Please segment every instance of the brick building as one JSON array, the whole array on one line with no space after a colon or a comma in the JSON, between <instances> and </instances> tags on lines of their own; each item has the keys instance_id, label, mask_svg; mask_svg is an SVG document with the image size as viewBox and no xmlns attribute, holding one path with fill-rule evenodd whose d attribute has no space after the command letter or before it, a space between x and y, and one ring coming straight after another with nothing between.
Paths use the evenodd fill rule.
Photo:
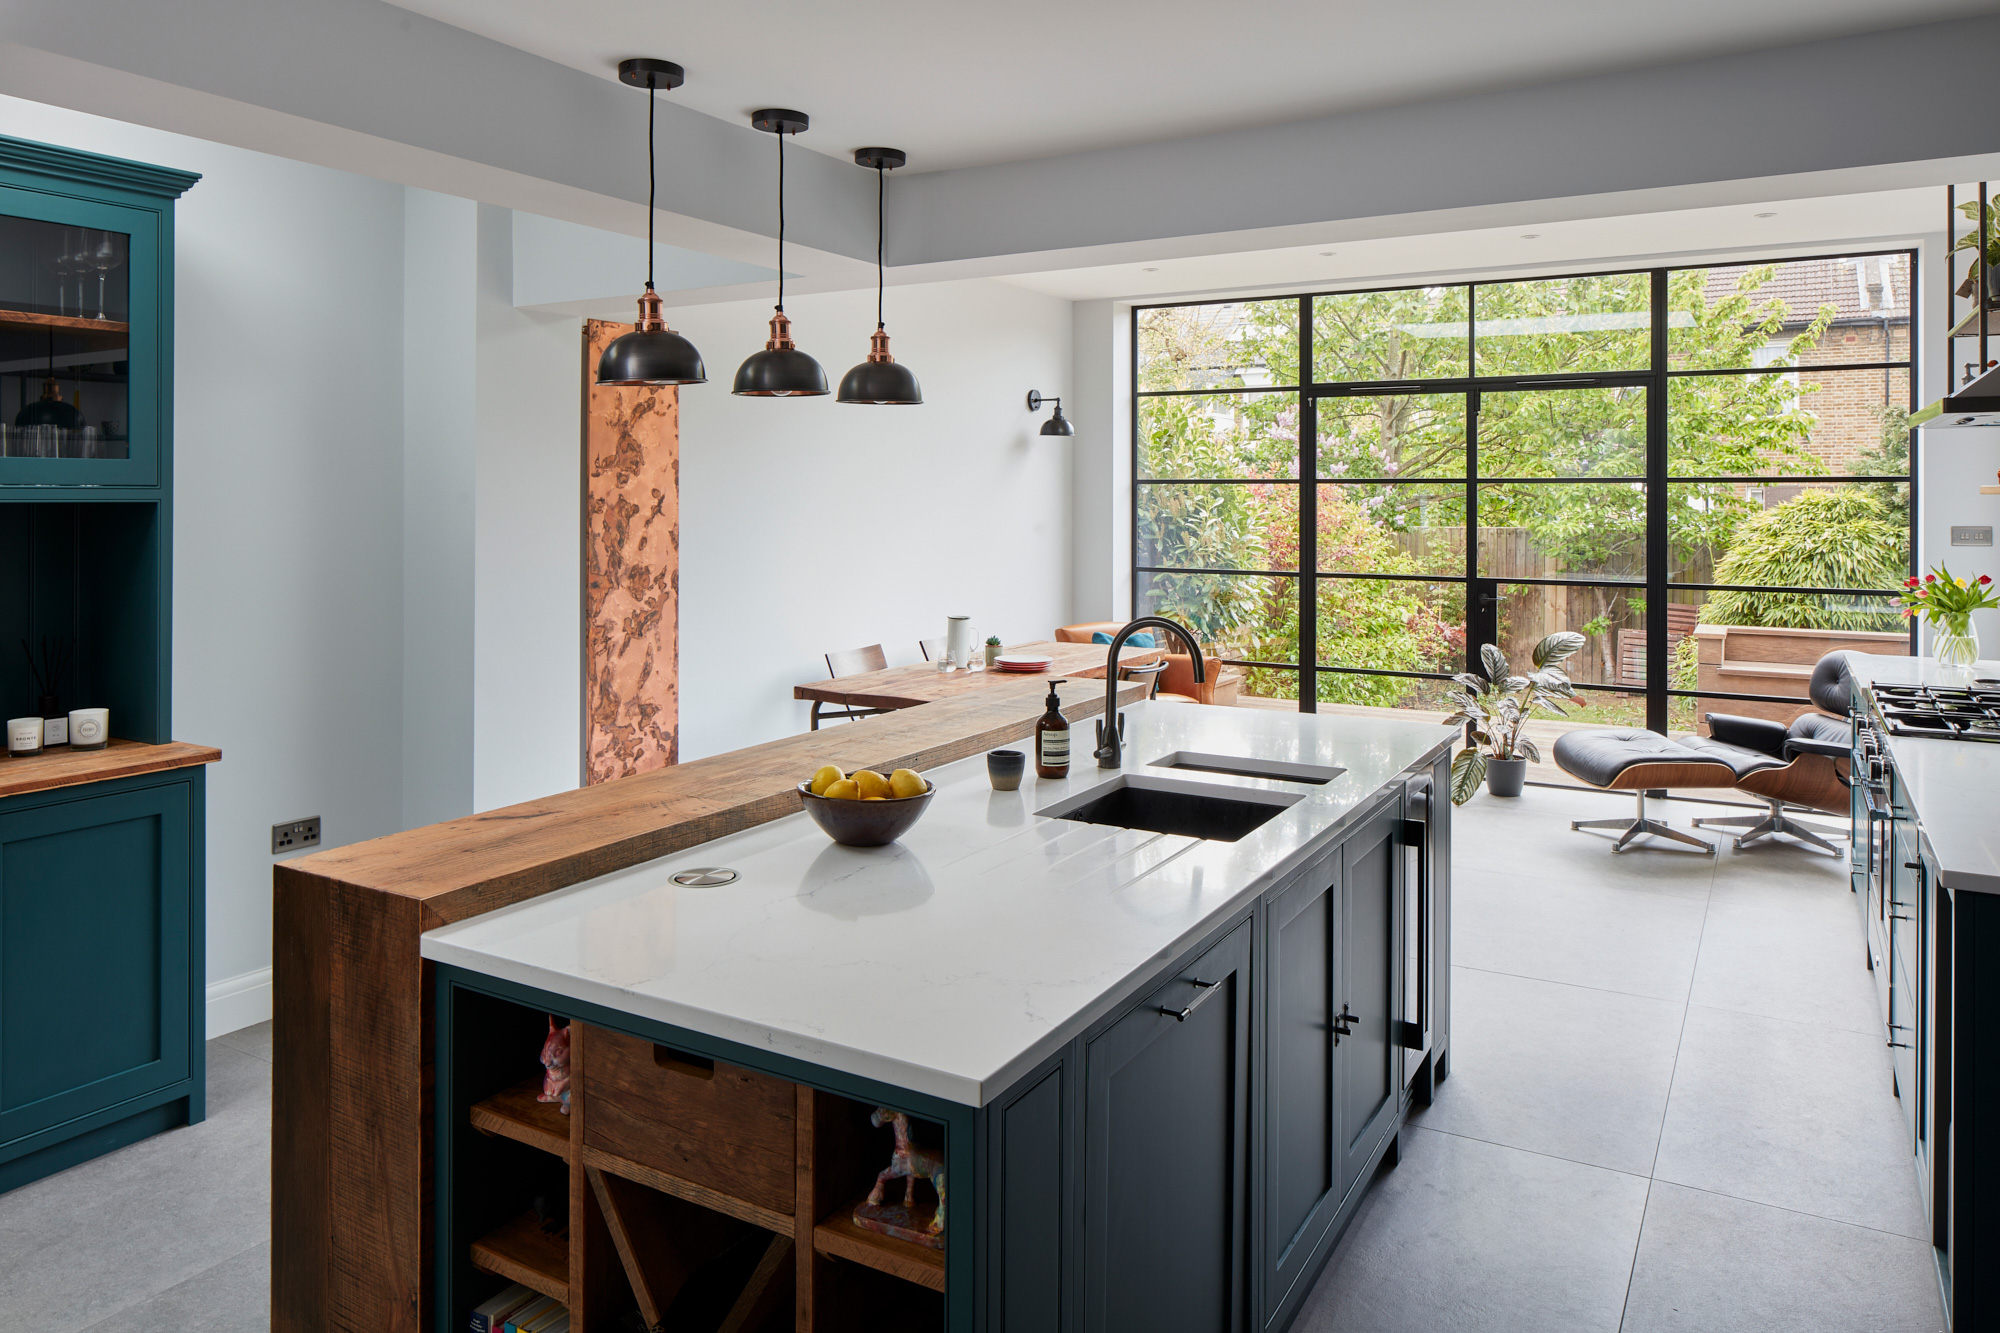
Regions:
<instances>
[{"instance_id":1,"label":"brick building","mask_svg":"<svg viewBox=\"0 0 2000 1333\"><path fill-rule=\"evenodd\" d=\"M1815 345L1801 355L1793 379L1802 387L1802 405L1817 421L1803 447L1824 460L1827 474L1851 474L1860 451L1880 447L1884 406L1909 407L1909 372L1905 367L1885 368L1870 363L1910 360L1910 255L1900 253L1852 258L1817 259L1781 265L1771 279L1754 292L1758 310L1775 300L1787 307L1784 329L1758 352L1757 365L1776 364L1783 359L1793 338L1808 327L1828 304L1834 308L1834 320ZM1710 269L1706 294L1711 303L1732 293L1745 269L1738 266ZM1765 487L1765 504L1777 504L1802 489L1796 484ZM1814 371L1811 366L1857 366L1864 368Z\"/></svg>"}]
</instances>

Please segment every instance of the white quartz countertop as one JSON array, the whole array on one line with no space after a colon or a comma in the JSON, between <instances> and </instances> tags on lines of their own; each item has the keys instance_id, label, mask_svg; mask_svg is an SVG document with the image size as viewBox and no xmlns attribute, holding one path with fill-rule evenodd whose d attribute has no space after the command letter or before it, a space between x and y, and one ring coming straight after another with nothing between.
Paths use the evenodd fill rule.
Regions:
<instances>
[{"instance_id":1,"label":"white quartz countertop","mask_svg":"<svg viewBox=\"0 0 2000 1333\"><path fill-rule=\"evenodd\" d=\"M2000 892L2000 744L1919 737L1884 737L1886 744L1907 789L1946 886L1955 891ZM1864 655L1851 663L1849 673L1870 683L1917 685L1967 686L1977 679L2000 681L2000 661L1981 660L1971 668L1940 667L1934 659Z\"/></svg>"},{"instance_id":2,"label":"white quartz countertop","mask_svg":"<svg viewBox=\"0 0 2000 1333\"><path fill-rule=\"evenodd\" d=\"M1407 769L1451 744L1456 729L1427 722L1144 702L1128 709L1124 769L1096 769L1086 726L1075 732L1070 777L1046 782L1030 771L1017 792L992 791L981 755L926 772L938 792L915 829L885 849L836 846L802 813L424 934L424 958L950 1100L982 1106L1334 837ZM1044 818L1034 812L1126 773L1304 795L1296 804L1233 844ZM1182 749L1347 768L1327 786L1148 767ZM677 887L671 874L710 865L736 869L740 879L721 887Z\"/></svg>"}]
</instances>

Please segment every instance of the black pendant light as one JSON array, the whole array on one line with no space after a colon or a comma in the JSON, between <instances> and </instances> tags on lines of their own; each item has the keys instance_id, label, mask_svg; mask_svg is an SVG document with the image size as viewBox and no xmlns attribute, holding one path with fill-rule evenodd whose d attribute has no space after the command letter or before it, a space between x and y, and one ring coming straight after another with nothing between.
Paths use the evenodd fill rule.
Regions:
<instances>
[{"instance_id":1,"label":"black pendant light","mask_svg":"<svg viewBox=\"0 0 2000 1333\"><path fill-rule=\"evenodd\" d=\"M1054 404L1051 418L1043 423L1038 433L1044 437L1067 437L1075 435L1072 422L1063 416L1060 397L1046 397L1038 391L1030 391L1027 396L1028 410L1036 413L1044 403Z\"/></svg>"},{"instance_id":2,"label":"black pendant light","mask_svg":"<svg viewBox=\"0 0 2000 1333\"><path fill-rule=\"evenodd\" d=\"M682 68L673 62L638 57L619 62L619 80L648 90L648 144L649 174L647 247L648 273L644 292L638 300L639 316L636 329L613 340L600 356L595 380L599 386L648 386L705 383L706 377L702 358L691 342L667 328L653 280L653 241L656 170L654 155L654 115L657 88L675 89L685 80Z\"/></svg>"},{"instance_id":3,"label":"black pendant light","mask_svg":"<svg viewBox=\"0 0 2000 1333\"><path fill-rule=\"evenodd\" d=\"M886 171L904 165L907 159L900 149L873 147L855 151L856 164L875 169L878 175L878 322L866 360L849 370L841 381L837 397L839 402L887 405L922 404L921 386L909 368L896 362L890 352L888 336L883 321L884 249L885 223L884 207Z\"/></svg>"},{"instance_id":4,"label":"black pendant light","mask_svg":"<svg viewBox=\"0 0 2000 1333\"><path fill-rule=\"evenodd\" d=\"M43 384L41 396L38 400L23 405L13 423L16 428L28 428L50 426L63 430L75 431L83 428L85 420L81 411L63 398L55 374L53 347L54 331L52 326L48 332L48 375Z\"/></svg>"},{"instance_id":5,"label":"black pendant light","mask_svg":"<svg viewBox=\"0 0 2000 1333\"><path fill-rule=\"evenodd\" d=\"M790 322L783 307L784 175L784 138L808 129L809 119L803 112L772 108L752 113L752 127L778 136L778 299L770 325L770 337L764 350L747 357L737 371L732 392L737 395L774 397L817 396L829 393L825 372L815 359L797 349L790 335Z\"/></svg>"}]
</instances>

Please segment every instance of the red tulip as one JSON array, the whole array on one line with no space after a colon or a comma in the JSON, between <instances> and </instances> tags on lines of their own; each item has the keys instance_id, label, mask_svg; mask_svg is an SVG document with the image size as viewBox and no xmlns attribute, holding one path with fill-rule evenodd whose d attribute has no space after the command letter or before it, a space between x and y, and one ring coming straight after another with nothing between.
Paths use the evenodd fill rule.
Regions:
<instances>
[{"instance_id":1,"label":"red tulip","mask_svg":"<svg viewBox=\"0 0 2000 1333\"><path fill-rule=\"evenodd\" d=\"M1978 582L1983 585L1990 584L1992 580L1990 576L1982 575L1978 577Z\"/></svg>"},{"instance_id":2,"label":"red tulip","mask_svg":"<svg viewBox=\"0 0 2000 1333\"><path fill-rule=\"evenodd\" d=\"M1936 578L1936 574L1928 574L1924 577L1926 583L1934 582Z\"/></svg>"},{"instance_id":3,"label":"red tulip","mask_svg":"<svg viewBox=\"0 0 2000 1333\"><path fill-rule=\"evenodd\" d=\"M1915 576L1911 576L1906 580L1905 587L1916 587L1920 580Z\"/></svg>"}]
</instances>

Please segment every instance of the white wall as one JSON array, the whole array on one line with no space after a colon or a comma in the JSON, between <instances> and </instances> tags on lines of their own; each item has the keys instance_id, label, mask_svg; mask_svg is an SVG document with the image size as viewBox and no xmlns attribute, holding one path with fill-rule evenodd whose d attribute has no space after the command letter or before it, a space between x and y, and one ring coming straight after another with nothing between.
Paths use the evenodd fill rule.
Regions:
<instances>
[{"instance_id":1,"label":"white wall","mask_svg":"<svg viewBox=\"0 0 2000 1333\"><path fill-rule=\"evenodd\" d=\"M403 193L400 186L9 98L0 98L0 132L204 173L177 208L173 724L175 738L218 745L225 757L208 771L207 968L213 995L210 1029L224 1031L269 1014L271 823L320 814L328 844L390 833L401 825L402 467Z\"/></svg>"},{"instance_id":2,"label":"white wall","mask_svg":"<svg viewBox=\"0 0 2000 1333\"><path fill-rule=\"evenodd\" d=\"M1919 499L1919 570L1947 563L1955 574L1970 577L1985 574L2000 581L2000 547L1950 547L1950 528L1955 525L2000 527L2000 502L1977 491L1980 486L2000 484L1995 468L2000 468L2000 430L1921 430L1918 437ZM1946 239L1941 231L1922 242L1919 260L1924 277L1922 359L1918 366L1920 403L1927 403L1956 387L1964 366L1977 358L1977 341L1959 341L1953 346L1952 373L1947 384L1936 330L1943 322L1949 290ZM2000 659L2000 609L1974 613L1983 659ZM1921 651L1929 653L1933 629L1926 623L1920 628ZM1965 273L1965 259L1960 259L1959 272Z\"/></svg>"},{"instance_id":3,"label":"white wall","mask_svg":"<svg viewBox=\"0 0 2000 1333\"><path fill-rule=\"evenodd\" d=\"M674 309L668 321L703 350L710 382L681 390L681 694L683 759L700 757L804 730L809 705L790 698L793 684L825 675L824 652L882 642L891 664L917 662L919 638L942 636L947 614L969 614L980 632L1009 642L1045 638L1070 616L1071 440L1043 438L1024 401L1028 389L1065 393L1070 364L1070 303L989 280L894 288L886 305L893 352L919 375L926 402L913 408L846 405L833 399L740 399L728 393L736 365L767 338L768 300ZM795 339L826 367L831 384L865 356L874 321L874 292L790 299Z\"/></svg>"},{"instance_id":4,"label":"white wall","mask_svg":"<svg viewBox=\"0 0 2000 1333\"><path fill-rule=\"evenodd\" d=\"M477 451L477 205L467 200L409 188L404 210L403 496L402 826L416 827L464 815L474 810L474 754L475 482Z\"/></svg>"},{"instance_id":5,"label":"white wall","mask_svg":"<svg viewBox=\"0 0 2000 1333\"><path fill-rule=\"evenodd\" d=\"M1075 513L1089 517L1072 530L1073 572L1072 609L1076 622L1130 618L1131 612L1131 302L1097 300L1074 303L1072 393L1064 405L1075 430L1072 444Z\"/></svg>"},{"instance_id":6,"label":"white wall","mask_svg":"<svg viewBox=\"0 0 2000 1333\"><path fill-rule=\"evenodd\" d=\"M533 313L513 307L512 211L484 205L478 208L477 419L473 688L473 807L482 811L576 787L581 779L580 570L581 322L573 317Z\"/></svg>"}]
</instances>

